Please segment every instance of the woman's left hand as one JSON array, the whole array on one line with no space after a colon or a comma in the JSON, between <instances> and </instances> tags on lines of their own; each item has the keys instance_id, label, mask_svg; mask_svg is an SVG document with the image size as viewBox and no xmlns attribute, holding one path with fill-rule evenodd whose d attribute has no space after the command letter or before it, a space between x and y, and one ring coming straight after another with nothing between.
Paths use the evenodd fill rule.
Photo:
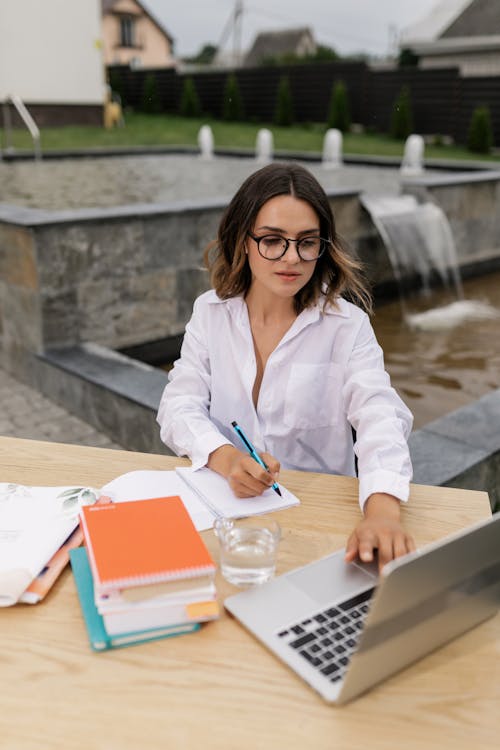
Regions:
<instances>
[{"instance_id":1,"label":"woman's left hand","mask_svg":"<svg viewBox=\"0 0 500 750\"><path fill-rule=\"evenodd\" d=\"M398 499L390 495L382 493L374 493L367 499L365 506L365 518L359 522L349 538L346 547L345 561L352 562L358 555L362 562L371 562L374 558L375 549L378 551L378 561L379 571L388 561L416 550L415 544L411 536L405 532L400 521L400 504Z\"/></svg>"}]
</instances>

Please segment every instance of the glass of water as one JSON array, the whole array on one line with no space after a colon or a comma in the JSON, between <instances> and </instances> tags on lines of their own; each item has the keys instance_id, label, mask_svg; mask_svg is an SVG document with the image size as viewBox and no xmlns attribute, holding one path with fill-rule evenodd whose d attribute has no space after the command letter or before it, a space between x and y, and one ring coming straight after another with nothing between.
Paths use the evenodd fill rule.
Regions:
<instances>
[{"instance_id":1,"label":"glass of water","mask_svg":"<svg viewBox=\"0 0 500 750\"><path fill-rule=\"evenodd\" d=\"M227 581L238 586L249 586L263 583L272 578L275 572L277 553L281 532L280 525L276 521L253 518L237 519L217 518L214 524L214 532L218 538L220 550L220 565L222 574Z\"/></svg>"}]
</instances>

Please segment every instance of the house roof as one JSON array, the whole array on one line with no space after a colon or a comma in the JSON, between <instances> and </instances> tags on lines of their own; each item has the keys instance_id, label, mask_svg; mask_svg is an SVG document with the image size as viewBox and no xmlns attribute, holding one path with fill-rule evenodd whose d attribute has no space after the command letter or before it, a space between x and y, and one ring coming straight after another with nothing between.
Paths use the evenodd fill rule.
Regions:
<instances>
[{"instance_id":1,"label":"house roof","mask_svg":"<svg viewBox=\"0 0 500 750\"><path fill-rule=\"evenodd\" d=\"M432 42L439 38L452 25L468 6L470 6L473 0L440 0L426 16L416 23L404 29L401 35L400 47L406 47L421 42Z\"/></svg>"},{"instance_id":2,"label":"house roof","mask_svg":"<svg viewBox=\"0 0 500 750\"><path fill-rule=\"evenodd\" d=\"M434 57L443 55L447 56L467 53L488 52L493 52L498 55L500 48L500 34L491 34L487 36L476 36L464 37L466 36L457 37L441 38L433 42L421 42L412 44L412 49L418 56L432 56Z\"/></svg>"},{"instance_id":3,"label":"house roof","mask_svg":"<svg viewBox=\"0 0 500 750\"><path fill-rule=\"evenodd\" d=\"M441 36L441 38L471 37L485 37L496 34L500 34L500 2L497 0L473 0L452 23L447 28Z\"/></svg>"},{"instance_id":4,"label":"house roof","mask_svg":"<svg viewBox=\"0 0 500 750\"><path fill-rule=\"evenodd\" d=\"M142 10L157 27L168 39L173 44L174 39L164 26L152 13L147 7L145 3L138 0L133 0L138 7ZM113 12L113 8L120 0L101 0L102 14L103 16Z\"/></svg>"},{"instance_id":5,"label":"house roof","mask_svg":"<svg viewBox=\"0 0 500 750\"><path fill-rule=\"evenodd\" d=\"M273 31L262 32L258 34L245 58L244 62L246 66L257 64L264 58L274 56L278 56L295 52L304 35L308 36L314 45L314 38L311 29L307 27L296 28Z\"/></svg>"}]
</instances>

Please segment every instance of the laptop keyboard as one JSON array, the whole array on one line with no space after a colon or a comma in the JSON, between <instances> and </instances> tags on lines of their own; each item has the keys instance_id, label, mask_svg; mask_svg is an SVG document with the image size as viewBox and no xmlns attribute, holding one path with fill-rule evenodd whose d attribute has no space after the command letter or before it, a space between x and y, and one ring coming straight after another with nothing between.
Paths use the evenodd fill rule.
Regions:
<instances>
[{"instance_id":1,"label":"laptop keyboard","mask_svg":"<svg viewBox=\"0 0 500 750\"><path fill-rule=\"evenodd\" d=\"M341 679L346 670L351 656L356 647L369 607L369 601L376 588L372 588L334 606L330 606L287 628L278 632L277 636L305 659L331 682L335 682Z\"/></svg>"}]
</instances>

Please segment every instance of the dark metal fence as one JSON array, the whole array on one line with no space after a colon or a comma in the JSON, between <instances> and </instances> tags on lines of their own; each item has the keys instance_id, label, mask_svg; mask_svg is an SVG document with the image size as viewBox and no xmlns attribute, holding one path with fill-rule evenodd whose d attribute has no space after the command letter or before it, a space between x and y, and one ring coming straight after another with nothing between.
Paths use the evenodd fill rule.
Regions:
<instances>
[{"instance_id":1,"label":"dark metal fence","mask_svg":"<svg viewBox=\"0 0 500 750\"><path fill-rule=\"evenodd\" d=\"M332 62L324 63L282 66L269 66L232 71L237 80L243 104L245 120L266 123L272 122L275 113L278 87L282 76L288 77L292 97L294 120L301 123L326 121L333 84L340 79L345 84L348 94L352 121L378 132L388 132L394 103L404 85L410 92L415 131L424 134L450 135L459 143L465 142L472 113L476 106L487 105L491 111L495 144L500 145L500 77L463 78L457 68L435 69L402 68L393 70L373 70L363 63ZM171 69L146 69L132 70L125 66L113 66L108 69L113 88L119 92L125 105L140 109L143 105L143 94L147 75L154 77L161 110L167 113L178 113L185 79L188 75L193 80L204 114L217 118L222 115L227 71L179 73Z\"/></svg>"}]
</instances>

